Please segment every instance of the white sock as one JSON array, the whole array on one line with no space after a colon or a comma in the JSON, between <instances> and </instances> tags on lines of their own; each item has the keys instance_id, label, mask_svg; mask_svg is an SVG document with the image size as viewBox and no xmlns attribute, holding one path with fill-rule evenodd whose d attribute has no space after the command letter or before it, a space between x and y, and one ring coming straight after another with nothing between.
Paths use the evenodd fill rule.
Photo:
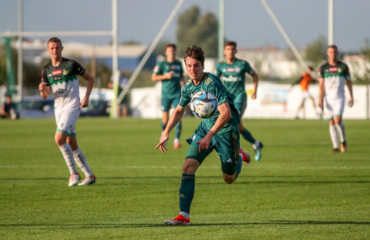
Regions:
<instances>
[{"instance_id":1,"label":"white sock","mask_svg":"<svg viewBox=\"0 0 370 240\"><path fill-rule=\"evenodd\" d=\"M259 141L256 140L254 144L251 145L254 147L252 148L257 149L258 146L259 148L259 143L260 145Z\"/></svg>"},{"instance_id":2,"label":"white sock","mask_svg":"<svg viewBox=\"0 0 370 240\"><path fill-rule=\"evenodd\" d=\"M65 143L65 144L59 147L61 151L69 169L71 175L74 174L78 174L75 163L73 155L73 152L71 146L67 143Z\"/></svg>"},{"instance_id":3,"label":"white sock","mask_svg":"<svg viewBox=\"0 0 370 240\"><path fill-rule=\"evenodd\" d=\"M189 213L183 212L184 211L180 211L180 215L181 215L187 219L189 218Z\"/></svg>"},{"instance_id":4,"label":"white sock","mask_svg":"<svg viewBox=\"0 0 370 240\"><path fill-rule=\"evenodd\" d=\"M175 138L174 141L174 143L179 143L181 141L177 138Z\"/></svg>"},{"instance_id":5,"label":"white sock","mask_svg":"<svg viewBox=\"0 0 370 240\"><path fill-rule=\"evenodd\" d=\"M76 148L78 149L73 152L74 158L81 170L83 171L87 178L88 177L93 177L93 174L90 169L88 164L87 163L85 156L81 150L80 148Z\"/></svg>"},{"instance_id":6,"label":"white sock","mask_svg":"<svg viewBox=\"0 0 370 240\"><path fill-rule=\"evenodd\" d=\"M346 141L345 130L345 126L343 122L338 123L340 124L335 124L335 125L340 137L340 140L342 143Z\"/></svg>"},{"instance_id":7,"label":"white sock","mask_svg":"<svg viewBox=\"0 0 370 240\"><path fill-rule=\"evenodd\" d=\"M329 129L332 142L333 146L334 149L338 149L339 148L338 137L338 133L336 128L335 125L330 125L329 123Z\"/></svg>"}]
</instances>

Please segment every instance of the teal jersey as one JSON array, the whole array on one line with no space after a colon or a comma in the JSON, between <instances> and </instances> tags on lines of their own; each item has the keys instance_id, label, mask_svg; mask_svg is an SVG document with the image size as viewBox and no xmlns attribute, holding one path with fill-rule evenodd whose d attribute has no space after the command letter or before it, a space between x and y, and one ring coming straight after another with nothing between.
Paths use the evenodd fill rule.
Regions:
<instances>
[{"instance_id":1,"label":"teal jersey","mask_svg":"<svg viewBox=\"0 0 370 240\"><path fill-rule=\"evenodd\" d=\"M218 63L216 67L216 76L220 78L222 74L222 80L227 90L233 98L235 102L241 102L246 101L245 80L245 73L252 75L256 72L251 68L248 62L238 59L237 58L233 64L228 64L225 60Z\"/></svg>"},{"instance_id":2,"label":"teal jersey","mask_svg":"<svg viewBox=\"0 0 370 240\"><path fill-rule=\"evenodd\" d=\"M237 131L239 123L237 111L234 106L234 102L231 96L227 91L221 80L212 74L210 73L204 73L203 79L201 81L198 85L194 85L192 78L186 83L181 92L181 96L180 100L179 105L183 107L187 106L190 102L194 94L201 91L212 92L216 97L219 105L223 103L228 102L230 106L232 117L217 134L221 134L230 133ZM212 117L203 120L200 124L200 128L201 127L208 132L214 125L220 113L217 109L215 113Z\"/></svg>"},{"instance_id":3,"label":"teal jersey","mask_svg":"<svg viewBox=\"0 0 370 240\"><path fill-rule=\"evenodd\" d=\"M173 70L173 74L171 79L162 81L162 98L169 98L180 97L181 93L181 87L180 83L183 72L182 64L179 60L175 60L173 63L169 63L166 61L158 62L155 67L153 71L155 73L159 75L163 75L168 73Z\"/></svg>"}]
</instances>

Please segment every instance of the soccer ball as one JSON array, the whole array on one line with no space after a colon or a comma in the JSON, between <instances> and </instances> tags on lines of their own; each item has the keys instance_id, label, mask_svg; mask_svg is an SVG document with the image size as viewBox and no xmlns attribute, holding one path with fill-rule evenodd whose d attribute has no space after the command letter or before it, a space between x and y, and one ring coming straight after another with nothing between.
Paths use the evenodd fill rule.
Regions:
<instances>
[{"instance_id":1,"label":"soccer ball","mask_svg":"<svg viewBox=\"0 0 370 240\"><path fill-rule=\"evenodd\" d=\"M192 112L196 117L201 118L208 118L214 115L215 112L218 106L218 102L215 95L209 92L204 91L200 91L202 92L195 93L191 100L190 104L190 108Z\"/></svg>"}]
</instances>

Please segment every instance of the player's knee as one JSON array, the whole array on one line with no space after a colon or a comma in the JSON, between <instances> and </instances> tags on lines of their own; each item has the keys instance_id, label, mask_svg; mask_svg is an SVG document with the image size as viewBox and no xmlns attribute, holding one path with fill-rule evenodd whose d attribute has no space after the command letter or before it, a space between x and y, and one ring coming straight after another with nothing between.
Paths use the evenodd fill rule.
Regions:
<instances>
[{"instance_id":1,"label":"player's knee","mask_svg":"<svg viewBox=\"0 0 370 240\"><path fill-rule=\"evenodd\" d=\"M223 177L224 181L228 184L232 184L235 180L235 177L234 176L224 175Z\"/></svg>"},{"instance_id":2,"label":"player's knee","mask_svg":"<svg viewBox=\"0 0 370 240\"><path fill-rule=\"evenodd\" d=\"M63 136L63 134L56 134L55 137L55 143L59 146L61 146L65 144L66 142L66 137Z\"/></svg>"},{"instance_id":3,"label":"player's knee","mask_svg":"<svg viewBox=\"0 0 370 240\"><path fill-rule=\"evenodd\" d=\"M230 178L224 178L224 181L228 184L232 184L235 180L236 179Z\"/></svg>"}]
</instances>

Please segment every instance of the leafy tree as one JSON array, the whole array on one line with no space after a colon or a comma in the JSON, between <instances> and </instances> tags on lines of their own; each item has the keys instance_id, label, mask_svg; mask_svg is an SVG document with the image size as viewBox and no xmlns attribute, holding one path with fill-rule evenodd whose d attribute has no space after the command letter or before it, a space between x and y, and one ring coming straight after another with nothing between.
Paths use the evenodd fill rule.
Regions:
<instances>
[{"instance_id":1,"label":"leafy tree","mask_svg":"<svg viewBox=\"0 0 370 240\"><path fill-rule=\"evenodd\" d=\"M326 55L327 45L327 41L325 37L321 36L318 36L320 37L309 44L308 44L305 50L306 58L309 61L316 66L318 66L321 62L326 60L327 59Z\"/></svg>"},{"instance_id":2,"label":"leafy tree","mask_svg":"<svg viewBox=\"0 0 370 240\"><path fill-rule=\"evenodd\" d=\"M194 5L190 8L181 14L179 16L177 23L178 23L177 36L178 50L179 56L183 55L188 47L194 45L201 46L207 56L208 57L217 57L218 35L218 22L216 16L212 13L208 12L200 16L200 11L199 7Z\"/></svg>"}]
</instances>

